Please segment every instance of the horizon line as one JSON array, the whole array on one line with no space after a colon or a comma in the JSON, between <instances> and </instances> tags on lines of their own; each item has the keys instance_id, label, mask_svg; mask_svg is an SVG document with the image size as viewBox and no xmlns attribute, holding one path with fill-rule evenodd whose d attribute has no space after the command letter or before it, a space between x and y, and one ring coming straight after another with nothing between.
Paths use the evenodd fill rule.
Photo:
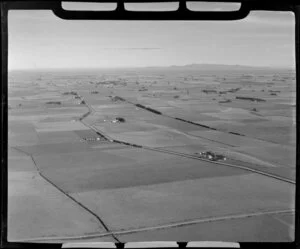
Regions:
<instances>
[{"instance_id":1,"label":"horizon line","mask_svg":"<svg viewBox=\"0 0 300 249\"><path fill-rule=\"evenodd\" d=\"M189 63L191 64L179 65L169 65L165 66L161 65L143 66L128 66L106 67L70 67L48 68L22 68L8 69L8 72L17 71L36 71L63 70L86 70L107 69L138 69L157 68L167 68L178 67L199 66L203 65L216 66L225 66L240 67L244 67L262 69L285 69L294 70L296 69L295 65L293 66L271 66L263 65L257 66L253 65L233 64L210 63L209 63Z\"/></svg>"}]
</instances>

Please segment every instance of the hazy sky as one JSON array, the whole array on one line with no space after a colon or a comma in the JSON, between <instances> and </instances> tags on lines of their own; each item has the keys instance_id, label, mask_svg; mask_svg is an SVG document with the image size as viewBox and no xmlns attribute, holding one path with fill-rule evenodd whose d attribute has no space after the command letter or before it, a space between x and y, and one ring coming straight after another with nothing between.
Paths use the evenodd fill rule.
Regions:
<instances>
[{"instance_id":1,"label":"hazy sky","mask_svg":"<svg viewBox=\"0 0 300 249\"><path fill-rule=\"evenodd\" d=\"M257 66L294 67L294 17L292 13L252 12L245 20L224 22L216 21L205 22L185 21L163 21L70 21L59 19L50 11L31 11L15 10L9 12L9 69L75 68L158 66L181 65L196 63L236 64Z\"/></svg>"}]
</instances>

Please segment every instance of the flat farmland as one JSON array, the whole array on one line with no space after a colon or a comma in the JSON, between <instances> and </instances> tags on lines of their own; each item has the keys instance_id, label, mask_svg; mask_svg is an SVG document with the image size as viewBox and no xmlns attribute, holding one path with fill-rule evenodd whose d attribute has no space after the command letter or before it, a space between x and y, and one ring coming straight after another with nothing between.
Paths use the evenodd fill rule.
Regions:
<instances>
[{"instance_id":1,"label":"flat farmland","mask_svg":"<svg viewBox=\"0 0 300 249\"><path fill-rule=\"evenodd\" d=\"M252 68L220 70L205 70L200 67L179 67L76 71L12 72L9 81L8 117L9 127L8 133L9 207L9 239L17 241L116 241L171 240L191 241L204 240L242 241L290 241L294 240L295 172L296 145L295 136L295 76L294 71ZM200 157L199 153L208 151L221 155L224 159L215 161Z\"/></svg>"}]
</instances>

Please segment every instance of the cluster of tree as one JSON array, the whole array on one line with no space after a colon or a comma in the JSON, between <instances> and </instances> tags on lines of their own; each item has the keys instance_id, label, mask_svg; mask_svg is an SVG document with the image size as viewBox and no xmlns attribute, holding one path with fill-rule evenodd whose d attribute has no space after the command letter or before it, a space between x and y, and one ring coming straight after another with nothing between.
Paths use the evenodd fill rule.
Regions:
<instances>
[{"instance_id":1,"label":"cluster of tree","mask_svg":"<svg viewBox=\"0 0 300 249\"><path fill-rule=\"evenodd\" d=\"M223 91L219 91L219 94L225 94L229 92L232 93L234 93L240 90L240 88L234 88L227 90Z\"/></svg>"},{"instance_id":2,"label":"cluster of tree","mask_svg":"<svg viewBox=\"0 0 300 249\"><path fill-rule=\"evenodd\" d=\"M233 102L229 99L225 99L227 100L222 100L218 102L220 103L228 103Z\"/></svg>"},{"instance_id":3,"label":"cluster of tree","mask_svg":"<svg viewBox=\"0 0 300 249\"><path fill-rule=\"evenodd\" d=\"M148 89L144 86L143 86L137 91L147 91Z\"/></svg>"},{"instance_id":4,"label":"cluster of tree","mask_svg":"<svg viewBox=\"0 0 300 249\"><path fill-rule=\"evenodd\" d=\"M217 93L217 91L216 90L212 90L208 89L210 90L205 89L201 91L207 94L210 93Z\"/></svg>"},{"instance_id":5,"label":"cluster of tree","mask_svg":"<svg viewBox=\"0 0 300 249\"><path fill-rule=\"evenodd\" d=\"M73 91L69 92L64 92L63 95L77 95L77 92Z\"/></svg>"},{"instance_id":6,"label":"cluster of tree","mask_svg":"<svg viewBox=\"0 0 300 249\"><path fill-rule=\"evenodd\" d=\"M123 97L115 96L109 96L113 102L121 101L125 101L125 99L121 98Z\"/></svg>"},{"instance_id":7,"label":"cluster of tree","mask_svg":"<svg viewBox=\"0 0 300 249\"><path fill-rule=\"evenodd\" d=\"M59 101L48 101L50 102L46 102L46 104L52 104L57 105L61 105L61 102Z\"/></svg>"}]
</instances>

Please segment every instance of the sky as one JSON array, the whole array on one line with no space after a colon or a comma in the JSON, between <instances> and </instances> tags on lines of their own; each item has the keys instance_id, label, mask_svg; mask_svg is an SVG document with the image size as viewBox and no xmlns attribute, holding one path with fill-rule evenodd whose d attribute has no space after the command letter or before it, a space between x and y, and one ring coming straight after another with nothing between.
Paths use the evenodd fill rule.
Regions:
<instances>
[{"instance_id":1,"label":"sky","mask_svg":"<svg viewBox=\"0 0 300 249\"><path fill-rule=\"evenodd\" d=\"M244 20L235 21L87 21L62 20L49 10L10 10L8 20L9 52L8 66L10 70L30 69L99 68L136 67L182 65L197 63L260 66L290 68L295 66L295 37L294 33L295 29L294 14L289 12L272 12L260 11L252 12ZM227 6L208 3L202 9L222 10ZM76 6L72 4L64 8L74 9ZM200 10L198 5L190 6ZM148 4L147 8L156 8ZM170 5L161 7L169 9ZM134 9L139 6L129 6Z\"/></svg>"}]
</instances>

